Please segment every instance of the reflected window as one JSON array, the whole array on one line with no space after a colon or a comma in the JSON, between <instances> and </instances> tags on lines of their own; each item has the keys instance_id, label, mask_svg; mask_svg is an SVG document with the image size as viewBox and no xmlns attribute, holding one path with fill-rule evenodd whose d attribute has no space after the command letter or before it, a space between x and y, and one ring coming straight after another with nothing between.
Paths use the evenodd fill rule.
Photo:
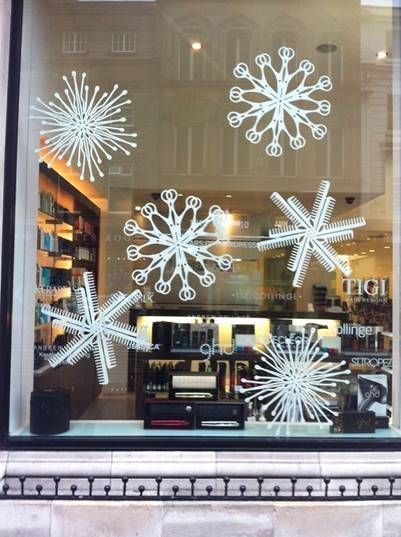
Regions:
<instances>
[{"instance_id":1,"label":"reflected window","mask_svg":"<svg viewBox=\"0 0 401 537\"><path fill-rule=\"evenodd\" d=\"M112 52L116 53L120 53L135 52L136 46L135 33L130 31L117 31L112 33Z\"/></svg>"},{"instance_id":2,"label":"reflected window","mask_svg":"<svg viewBox=\"0 0 401 537\"><path fill-rule=\"evenodd\" d=\"M226 78L231 78L234 67L241 62L248 64L250 63L250 56L251 52L250 47L250 34L245 30L232 30L227 32L225 43L225 55L224 57L225 73Z\"/></svg>"},{"instance_id":3,"label":"reflected window","mask_svg":"<svg viewBox=\"0 0 401 537\"><path fill-rule=\"evenodd\" d=\"M317 67L321 73L329 76L333 81L336 84L342 83L343 79L343 47L338 41L330 39L329 37L324 37L316 47L317 55Z\"/></svg>"},{"instance_id":4,"label":"reflected window","mask_svg":"<svg viewBox=\"0 0 401 537\"><path fill-rule=\"evenodd\" d=\"M225 128L223 131L222 170L224 175L248 175L250 170L250 148L249 144L245 143L239 131L237 130Z\"/></svg>"},{"instance_id":5,"label":"reflected window","mask_svg":"<svg viewBox=\"0 0 401 537\"><path fill-rule=\"evenodd\" d=\"M187 81L199 81L205 79L205 54L204 50L205 46L205 40L200 36L198 32L192 32L188 31L179 39L178 58L178 75L180 80Z\"/></svg>"},{"instance_id":6,"label":"reflected window","mask_svg":"<svg viewBox=\"0 0 401 537\"><path fill-rule=\"evenodd\" d=\"M344 129L332 127L329 130L325 138L316 145L315 152L315 157L316 175L320 177L344 177Z\"/></svg>"},{"instance_id":7,"label":"reflected window","mask_svg":"<svg viewBox=\"0 0 401 537\"><path fill-rule=\"evenodd\" d=\"M203 125L192 125L188 126L177 126L175 136L175 171L179 174L201 174L204 170L204 161L205 157L204 152L205 148L204 139L204 129Z\"/></svg>"},{"instance_id":8,"label":"reflected window","mask_svg":"<svg viewBox=\"0 0 401 537\"><path fill-rule=\"evenodd\" d=\"M87 51L87 35L85 32L75 31L69 32L63 32L63 43L62 47L63 53L69 54L72 53L83 53Z\"/></svg>"},{"instance_id":9,"label":"reflected window","mask_svg":"<svg viewBox=\"0 0 401 537\"><path fill-rule=\"evenodd\" d=\"M270 159L269 164L269 169L270 175L281 177L295 177L297 174L297 167L298 153L293 150L283 151L283 154L279 157Z\"/></svg>"},{"instance_id":10,"label":"reflected window","mask_svg":"<svg viewBox=\"0 0 401 537\"><path fill-rule=\"evenodd\" d=\"M132 175L133 171L133 165L131 164L126 165L118 164L114 164L116 165L111 165L109 168L109 175Z\"/></svg>"}]
</instances>

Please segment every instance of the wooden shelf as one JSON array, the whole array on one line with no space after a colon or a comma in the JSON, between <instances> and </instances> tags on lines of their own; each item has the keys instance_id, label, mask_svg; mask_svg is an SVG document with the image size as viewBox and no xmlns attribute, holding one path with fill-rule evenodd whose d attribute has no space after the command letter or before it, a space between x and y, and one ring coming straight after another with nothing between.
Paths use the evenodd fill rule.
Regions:
<instances>
[{"instance_id":1,"label":"wooden shelf","mask_svg":"<svg viewBox=\"0 0 401 537\"><path fill-rule=\"evenodd\" d=\"M73 270L79 266L97 273L97 265L80 259L74 259L75 247L82 246L92 247L96 252L96 259L98 259L100 216L100 208L54 169L50 169L42 162L39 166L39 190L52 196L55 211L53 215L39 209L37 213L37 224L46 233L51 233L68 241L50 242L46 242L46 246L54 245L59 251L38 250L37 257L40 265L47 266L54 271L50 274L56 282L57 270L66 270L65 279L59 281L77 284L81 279L81 272ZM56 386L63 387L71 392L71 419L78 419L92 403L100 392L94 360L82 360L73 367L68 365L54 368L47 361L48 354L43 349L38 349L41 366L34 370L34 389L39 390ZM57 336L64 334L63 328L54 326L49 322L35 326L36 340L41 340L44 346L56 345ZM64 286L60 288L48 289L38 289L37 299L45 303L53 303L62 298L71 299L73 288ZM73 227L79 225L91 233L85 236ZM82 241L83 237L90 238L92 241ZM52 208L50 202L45 207Z\"/></svg>"},{"instance_id":2,"label":"wooden shelf","mask_svg":"<svg viewBox=\"0 0 401 537\"><path fill-rule=\"evenodd\" d=\"M92 261L80 259L73 258L72 267L73 268L79 268L90 269L91 271L95 270L96 272L97 268L97 263Z\"/></svg>"},{"instance_id":3,"label":"wooden shelf","mask_svg":"<svg viewBox=\"0 0 401 537\"><path fill-rule=\"evenodd\" d=\"M40 209L38 209L38 217L39 223L46 225L58 226L62 225L63 226L67 226L69 232L73 232L73 225L61 219L57 218L57 215L52 215L45 212Z\"/></svg>"},{"instance_id":4,"label":"wooden shelf","mask_svg":"<svg viewBox=\"0 0 401 537\"><path fill-rule=\"evenodd\" d=\"M246 319L259 318L291 320L296 319L325 320L336 320L346 322L349 318L349 314L346 312L331 313L327 312L305 312L256 310L246 310L244 311L236 309L220 308L218 306L212 309L209 305L199 305L197 309L193 308L183 309L164 308L146 309L132 309L134 317L144 316L148 317L157 316L192 317L208 318L219 317L223 317L235 319Z\"/></svg>"},{"instance_id":5,"label":"wooden shelf","mask_svg":"<svg viewBox=\"0 0 401 537\"><path fill-rule=\"evenodd\" d=\"M189 361L191 360L204 361L208 360L208 357L198 352L191 350L181 352L176 350L169 352L141 352L137 353L142 358L148 360L175 360L182 360ZM229 355L221 354L216 354L210 358L213 360L223 360L227 361L231 360L235 361L260 359L261 354L254 352L250 352L248 353L234 353Z\"/></svg>"},{"instance_id":6,"label":"wooden shelf","mask_svg":"<svg viewBox=\"0 0 401 537\"><path fill-rule=\"evenodd\" d=\"M46 323L43 323L35 325L35 331L38 331L46 328L50 328L52 325L51 321Z\"/></svg>"}]
</instances>

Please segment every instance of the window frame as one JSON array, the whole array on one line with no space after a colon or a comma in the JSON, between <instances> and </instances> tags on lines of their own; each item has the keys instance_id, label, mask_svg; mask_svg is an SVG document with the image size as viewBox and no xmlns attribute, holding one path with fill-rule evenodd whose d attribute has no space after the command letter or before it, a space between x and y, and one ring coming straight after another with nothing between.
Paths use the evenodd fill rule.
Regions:
<instances>
[{"instance_id":1,"label":"window frame","mask_svg":"<svg viewBox=\"0 0 401 537\"><path fill-rule=\"evenodd\" d=\"M116 30L112 32L111 41L111 52L118 55L121 54L134 54L136 51L136 32L129 30ZM115 43L115 40L119 41L122 37L123 49L117 49L114 47ZM132 43L133 47L130 49L125 48L127 41Z\"/></svg>"},{"instance_id":2,"label":"window frame","mask_svg":"<svg viewBox=\"0 0 401 537\"><path fill-rule=\"evenodd\" d=\"M205 35L201 29L197 28L184 28L181 35L178 37L176 46L177 62L177 79L182 82L193 83L202 83L205 79L207 74L205 56L205 48L207 45L207 40ZM202 43L202 48L198 51L193 50L190 44L191 41L195 41L198 40ZM200 58L201 75L199 79L196 76L196 58L197 54ZM188 60L188 77L183 76L183 65L186 60ZM183 48L184 44L188 45L187 57L183 57Z\"/></svg>"},{"instance_id":3,"label":"window frame","mask_svg":"<svg viewBox=\"0 0 401 537\"><path fill-rule=\"evenodd\" d=\"M205 173L206 151L206 147L205 124L194 124L180 125L182 124L175 125L174 132L174 164L175 174L178 176L201 176ZM187 147L187 151L184 155L186 158L186 169L180 172L177 168L178 134L179 129L185 129ZM202 141L202 153L201 157L202 163L202 169L198 172L193 171L194 167L194 133L193 129L196 127L201 127Z\"/></svg>"},{"instance_id":4,"label":"window frame","mask_svg":"<svg viewBox=\"0 0 401 537\"><path fill-rule=\"evenodd\" d=\"M64 31L62 35L62 53L67 55L72 54L72 55L79 54L84 54L88 52L88 47L87 49L88 41L88 37L86 32L78 30L73 30L69 31ZM66 50L66 42L73 42L74 46L74 50ZM79 50L75 49L77 44L83 44L83 48ZM67 36L74 38L72 39L67 39Z\"/></svg>"},{"instance_id":5,"label":"window frame","mask_svg":"<svg viewBox=\"0 0 401 537\"><path fill-rule=\"evenodd\" d=\"M279 437L252 438L248 437L201 437L187 436L172 438L164 436L120 437L77 437L55 436L21 437L9 435L11 343L11 328L14 273L15 228L17 177L17 153L22 31L23 0L15 0L12 5L8 72L6 130L5 142L4 185L2 251L1 261L0 348L0 407L5 410L0 413L0 445L5 449L53 450L68 449L72 450L87 449L102 451L110 449L123 450L196 450L237 451L241 449L249 451L354 451L366 450L401 451L401 438L353 438ZM393 321L399 333L399 303L400 273L394 280L395 313ZM397 174L394 186L395 191L394 198L401 198L401 180ZM401 152L397 152L396 173L401 171ZM395 230L394 242L399 241L401 224ZM394 375L399 375L401 365L395 360ZM397 424L399 420L400 403L395 408ZM395 337L394 355L399 351L399 343ZM395 260L399 253L399 245L394 251ZM398 127L401 122L398 114L396 118ZM398 263L394 269L400 269ZM400 379L397 387L399 392Z\"/></svg>"},{"instance_id":6,"label":"window frame","mask_svg":"<svg viewBox=\"0 0 401 537\"><path fill-rule=\"evenodd\" d=\"M248 28L246 27L234 26L229 28L225 31L224 38L223 58L224 72L224 79L229 80L231 76L232 70L228 64L228 42L230 38L235 38L236 44L236 49L235 53L236 59L236 63L243 61L248 64L251 63L252 39ZM244 37L248 39L249 58L242 60L240 58L240 39Z\"/></svg>"}]
</instances>

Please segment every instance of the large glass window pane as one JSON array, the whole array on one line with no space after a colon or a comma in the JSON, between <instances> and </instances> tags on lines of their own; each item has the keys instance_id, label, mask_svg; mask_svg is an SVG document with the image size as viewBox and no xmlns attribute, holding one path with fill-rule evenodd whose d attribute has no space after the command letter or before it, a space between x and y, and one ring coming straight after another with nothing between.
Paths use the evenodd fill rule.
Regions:
<instances>
[{"instance_id":1,"label":"large glass window pane","mask_svg":"<svg viewBox=\"0 0 401 537\"><path fill-rule=\"evenodd\" d=\"M391 373L398 368L398 311L394 303L400 274L393 261L398 213L397 124L399 105L399 8L375 0L258 2L219 0L203 2L25 0L19 113L11 367L10 434L29 436L63 433L69 436L165 436L167 440L183 436L263 440L280 437L334 439L341 443L357 437L372 441L398 437L398 387Z\"/></svg>"}]
</instances>

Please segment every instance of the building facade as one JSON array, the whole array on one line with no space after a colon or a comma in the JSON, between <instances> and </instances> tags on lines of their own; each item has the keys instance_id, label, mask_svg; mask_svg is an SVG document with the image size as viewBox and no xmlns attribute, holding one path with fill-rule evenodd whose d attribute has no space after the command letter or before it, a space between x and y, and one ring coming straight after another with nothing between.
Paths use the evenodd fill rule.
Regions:
<instances>
[{"instance_id":1,"label":"building facade","mask_svg":"<svg viewBox=\"0 0 401 537\"><path fill-rule=\"evenodd\" d=\"M289 535L289 517L305 508L283 502L317 500L310 512L310 535L322 517L337 521L340 511L344 526L333 524L333 535L356 533L367 520L383 535L397 535L397 507L382 506L386 499L400 500L399 248L400 183L399 150L399 8L395 2L340 0L334 2L178 0L20 0L2 5L5 35L3 53L3 165L1 418L4 474L1 508L12 504L17 516L4 523L4 536L20 530L22 502L29 500L24 514L38 535L70 535L64 518L96 509L96 501L108 502L97 524L112 532L113 513L122 508L121 536L137 525L145 535L175 535L187 531L182 501L194 521L208 513L210 524L233 525L240 534ZM373 504L342 504L350 495ZM238 511L229 501L248 499ZM326 508L325 499L341 502ZM221 512L213 503L225 501Z\"/></svg>"}]
</instances>

